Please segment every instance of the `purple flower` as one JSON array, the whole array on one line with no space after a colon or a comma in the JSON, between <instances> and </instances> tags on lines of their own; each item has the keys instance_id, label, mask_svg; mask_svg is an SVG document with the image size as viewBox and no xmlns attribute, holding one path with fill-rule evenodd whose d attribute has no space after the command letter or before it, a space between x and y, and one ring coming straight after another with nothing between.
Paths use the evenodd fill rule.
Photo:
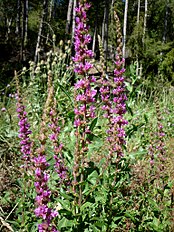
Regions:
<instances>
[{"instance_id":1,"label":"purple flower","mask_svg":"<svg viewBox=\"0 0 174 232\"><path fill-rule=\"evenodd\" d=\"M81 121L78 117L76 120L75 118L74 125L75 127L79 127L81 125Z\"/></svg>"},{"instance_id":2,"label":"purple flower","mask_svg":"<svg viewBox=\"0 0 174 232\"><path fill-rule=\"evenodd\" d=\"M104 77L101 78L102 85L100 89L101 97L103 103L102 108L106 113L104 113L104 117L109 119L109 128L107 131L108 136L107 140L109 141L110 145L110 151L109 153L110 155L114 153L116 154L116 157L121 157L123 156L122 147L125 143L125 135L124 126L128 123L124 118L123 116L126 112L126 106L125 102L127 99L125 92L125 87L123 73L124 75L125 69L121 67L124 63L124 60L121 60L119 56L116 56L116 67L114 71L114 78L112 79L108 79Z\"/></svg>"},{"instance_id":3,"label":"purple flower","mask_svg":"<svg viewBox=\"0 0 174 232\"><path fill-rule=\"evenodd\" d=\"M19 114L18 113L19 122L18 124L20 128L19 131L18 137L21 139L20 143L21 147L21 151L23 155L22 157L25 161L24 167L27 167L31 165L31 159L30 155L31 151L31 141L29 137L29 135L33 132L30 129L30 124L28 122L27 116L27 112L25 111L25 107L26 106L22 105L21 100L22 99L18 98L17 106L17 110L16 110Z\"/></svg>"},{"instance_id":4,"label":"purple flower","mask_svg":"<svg viewBox=\"0 0 174 232\"><path fill-rule=\"evenodd\" d=\"M93 56L93 52L87 47L91 41L91 37L89 33L89 27L87 24L87 11L91 5L80 1L76 9L77 15L76 20L75 35L74 39L75 55L73 58L75 65L74 72L76 72L78 76L78 79L74 87L75 91L75 107L74 111L75 115L74 126L76 129L75 136L76 134L76 150L74 160L73 173L74 179L73 183L77 183L77 177L80 166L83 168L84 162L83 156L85 156L88 150L88 143L90 143L89 139L87 139L87 135L92 132L89 130L91 119L95 117L95 111L96 109L94 105L97 92L95 88L93 87L96 80L94 76L90 76L89 73L93 66L90 61ZM75 191L76 186L73 186Z\"/></svg>"},{"instance_id":5,"label":"purple flower","mask_svg":"<svg viewBox=\"0 0 174 232\"><path fill-rule=\"evenodd\" d=\"M76 9L77 15L76 20L75 37L74 41L75 49L75 57L74 55L73 60L75 63L75 68L74 70L81 78L77 80L77 82L75 85L75 89L78 90L78 93L75 100L77 104L77 106L74 111L76 115L74 123L75 128L76 127L84 127L84 124L89 123L82 120L85 116L85 120L91 117L91 118L95 117L95 108L92 103L95 102L95 98L97 91L93 88L92 88L91 84L96 82L96 80L94 76L89 77L88 72L93 66L88 60L89 59L93 57L93 52L87 48L87 46L91 41L91 37L88 32L89 28L87 24L87 20L86 11L90 8L90 4L85 3L83 4L79 3L78 7Z\"/></svg>"},{"instance_id":6,"label":"purple flower","mask_svg":"<svg viewBox=\"0 0 174 232\"><path fill-rule=\"evenodd\" d=\"M47 232L51 232L53 227L52 222L53 218L58 214L52 208L48 206L49 201L50 203L51 191L48 186L48 183L50 176L48 173L47 168L49 164L46 159L45 148L45 142L44 135L42 135L40 139L41 141L41 147L37 150L38 156L33 158L33 162L35 165L35 183L34 183L37 195L36 196L35 201L36 207L35 212L34 210L36 216L42 219L42 224L38 225L38 230L41 231ZM41 131L41 134L45 132Z\"/></svg>"},{"instance_id":7,"label":"purple flower","mask_svg":"<svg viewBox=\"0 0 174 232\"><path fill-rule=\"evenodd\" d=\"M0 109L2 110L0 111L5 112L6 110L6 108L4 107Z\"/></svg>"},{"instance_id":8,"label":"purple flower","mask_svg":"<svg viewBox=\"0 0 174 232\"><path fill-rule=\"evenodd\" d=\"M63 185L62 184L64 183L66 187L70 184L69 183L67 171L68 171L64 163L64 161L62 155L63 144L61 143L59 143L59 139L60 127L56 124L58 124L58 118L55 117L56 113L54 108L51 109L52 114L50 114L51 124L50 126L52 133L50 136L50 140L52 141L54 149L54 154L55 166L55 170L58 174L59 178L59 184Z\"/></svg>"}]
</instances>

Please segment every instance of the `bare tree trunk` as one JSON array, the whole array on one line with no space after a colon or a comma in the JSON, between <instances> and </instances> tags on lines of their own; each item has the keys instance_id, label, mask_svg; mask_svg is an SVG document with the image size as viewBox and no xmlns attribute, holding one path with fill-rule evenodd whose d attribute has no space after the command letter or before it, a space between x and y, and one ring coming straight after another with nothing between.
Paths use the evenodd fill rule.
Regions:
<instances>
[{"instance_id":1,"label":"bare tree trunk","mask_svg":"<svg viewBox=\"0 0 174 232\"><path fill-rule=\"evenodd\" d=\"M50 23L51 24L52 15L53 11L54 4L54 0L50 0L49 9L48 23L48 25L51 29ZM50 33L49 34L50 30L49 30L46 37L46 44L47 44L49 39Z\"/></svg>"},{"instance_id":2,"label":"bare tree trunk","mask_svg":"<svg viewBox=\"0 0 174 232\"><path fill-rule=\"evenodd\" d=\"M102 36L101 34L102 45L104 45L104 41L105 27L105 23L106 13L106 9L104 9L104 12L102 26Z\"/></svg>"},{"instance_id":3,"label":"bare tree trunk","mask_svg":"<svg viewBox=\"0 0 174 232\"><path fill-rule=\"evenodd\" d=\"M23 19L22 34L21 50L21 61L26 61L26 48L27 42L28 26L28 0L25 0L23 3Z\"/></svg>"},{"instance_id":4,"label":"bare tree trunk","mask_svg":"<svg viewBox=\"0 0 174 232\"><path fill-rule=\"evenodd\" d=\"M93 39L92 48L93 54L95 52L95 48L97 35L98 21L98 3L97 3L96 7L96 11L95 14L96 12L95 25Z\"/></svg>"},{"instance_id":5,"label":"bare tree trunk","mask_svg":"<svg viewBox=\"0 0 174 232\"><path fill-rule=\"evenodd\" d=\"M166 43L167 27L168 21L169 7L169 0L167 0L166 3L165 15L164 22L164 28L162 40L163 43ZM160 61L162 61L163 50L162 52L161 50L160 54L161 56ZM158 71L159 73L159 70Z\"/></svg>"},{"instance_id":6,"label":"bare tree trunk","mask_svg":"<svg viewBox=\"0 0 174 232\"><path fill-rule=\"evenodd\" d=\"M73 15L72 28L72 45L74 41L74 39L75 28L75 24L76 10L75 9L77 4L77 0L74 0L73 11Z\"/></svg>"},{"instance_id":7,"label":"bare tree trunk","mask_svg":"<svg viewBox=\"0 0 174 232\"><path fill-rule=\"evenodd\" d=\"M17 8L16 23L16 28L15 33L20 37L21 32L21 28L19 27L21 27L20 23L21 13L21 0L18 0L17 3Z\"/></svg>"},{"instance_id":8,"label":"bare tree trunk","mask_svg":"<svg viewBox=\"0 0 174 232\"><path fill-rule=\"evenodd\" d=\"M11 32L12 18L8 18L7 16L6 21L7 28L6 35L6 41L10 40L9 39L9 36Z\"/></svg>"},{"instance_id":9,"label":"bare tree trunk","mask_svg":"<svg viewBox=\"0 0 174 232\"><path fill-rule=\"evenodd\" d=\"M28 36L28 0L26 0L25 9L25 29L24 42L25 46L27 44Z\"/></svg>"},{"instance_id":10,"label":"bare tree trunk","mask_svg":"<svg viewBox=\"0 0 174 232\"><path fill-rule=\"evenodd\" d=\"M66 30L66 34L69 34L70 32L70 27L72 15L73 1L74 0L69 0L69 2L67 14L66 28L65 32Z\"/></svg>"},{"instance_id":11,"label":"bare tree trunk","mask_svg":"<svg viewBox=\"0 0 174 232\"><path fill-rule=\"evenodd\" d=\"M104 51L105 61L107 60L108 54L108 37L109 21L109 8L110 2L109 2L106 0L105 1L105 5L104 14L102 28L102 40Z\"/></svg>"},{"instance_id":12,"label":"bare tree trunk","mask_svg":"<svg viewBox=\"0 0 174 232\"><path fill-rule=\"evenodd\" d=\"M47 11L48 4L48 0L44 0L43 5L42 15L41 16L39 29L38 34L36 46L34 60L35 64L36 63L38 59L39 48L40 48L41 37L43 29L43 25Z\"/></svg>"},{"instance_id":13,"label":"bare tree trunk","mask_svg":"<svg viewBox=\"0 0 174 232\"><path fill-rule=\"evenodd\" d=\"M126 39L127 25L127 21L128 7L128 0L125 0L125 4L124 19L123 34L123 58L125 58L126 48Z\"/></svg>"},{"instance_id":14,"label":"bare tree trunk","mask_svg":"<svg viewBox=\"0 0 174 232\"><path fill-rule=\"evenodd\" d=\"M96 37L97 33L97 22L95 22L95 25L93 39L92 48L93 54L95 51Z\"/></svg>"},{"instance_id":15,"label":"bare tree trunk","mask_svg":"<svg viewBox=\"0 0 174 232\"><path fill-rule=\"evenodd\" d=\"M147 3L148 5L147 0L145 0L145 6L144 19L144 23L143 34L142 43L143 41L143 45L144 47L145 37L146 32L147 18Z\"/></svg>"},{"instance_id":16,"label":"bare tree trunk","mask_svg":"<svg viewBox=\"0 0 174 232\"><path fill-rule=\"evenodd\" d=\"M137 13L137 27L139 25L140 13L140 0L138 0L138 4ZM137 53L136 55L136 76L140 75L139 74L139 58Z\"/></svg>"},{"instance_id":17,"label":"bare tree trunk","mask_svg":"<svg viewBox=\"0 0 174 232\"><path fill-rule=\"evenodd\" d=\"M140 5L141 1L139 0L138 0L138 4L137 13L137 26L139 24L140 14Z\"/></svg>"},{"instance_id":18,"label":"bare tree trunk","mask_svg":"<svg viewBox=\"0 0 174 232\"><path fill-rule=\"evenodd\" d=\"M146 29L147 23L147 7L148 3L147 0L145 0L145 5L144 20L143 35L142 40L143 48L144 50L145 42ZM140 77L142 76L142 72L143 66L142 68L142 63L141 61L140 68Z\"/></svg>"},{"instance_id":19,"label":"bare tree trunk","mask_svg":"<svg viewBox=\"0 0 174 232\"><path fill-rule=\"evenodd\" d=\"M111 12L110 10L111 14L110 12L111 16L110 18L111 18L110 26L111 24L111 36L110 36L112 39L113 33L115 34L116 33L114 29L114 22L115 24L114 16L115 12L114 14L114 6L115 0L112 0L111 3ZM113 58L114 58L115 53L114 52L114 46L112 42L111 47L111 48L110 52Z\"/></svg>"},{"instance_id":20,"label":"bare tree trunk","mask_svg":"<svg viewBox=\"0 0 174 232\"><path fill-rule=\"evenodd\" d=\"M168 21L169 7L169 0L167 0L166 3L165 17L164 20L164 28L163 37L162 40L164 44L166 42L167 28Z\"/></svg>"}]
</instances>

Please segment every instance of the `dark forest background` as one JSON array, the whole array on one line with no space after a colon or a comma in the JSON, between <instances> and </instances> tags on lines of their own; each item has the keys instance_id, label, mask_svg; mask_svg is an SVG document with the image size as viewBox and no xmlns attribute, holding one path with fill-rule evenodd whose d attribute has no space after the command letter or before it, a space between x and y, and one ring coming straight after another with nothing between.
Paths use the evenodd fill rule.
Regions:
<instances>
[{"instance_id":1,"label":"dark forest background","mask_svg":"<svg viewBox=\"0 0 174 232\"><path fill-rule=\"evenodd\" d=\"M98 35L100 35L102 40L105 52L105 58L109 61L116 48L116 24L113 18L113 10L115 10L120 20L123 33L123 43L125 50L126 65L134 64L136 67L136 74L144 79L149 80L148 84L153 84L157 82L170 83L174 84L174 44L173 40L174 34L174 0L120 0L91 0L92 6L89 13L89 18L90 30L93 40L90 46L96 54L95 58L98 59ZM20 71L31 60L37 61L44 58L47 51L58 45L60 40L64 41L70 39L73 45L74 23L76 0L22 0L0 0L0 7L0 89L3 89L10 81L14 75L14 70Z\"/></svg>"}]
</instances>

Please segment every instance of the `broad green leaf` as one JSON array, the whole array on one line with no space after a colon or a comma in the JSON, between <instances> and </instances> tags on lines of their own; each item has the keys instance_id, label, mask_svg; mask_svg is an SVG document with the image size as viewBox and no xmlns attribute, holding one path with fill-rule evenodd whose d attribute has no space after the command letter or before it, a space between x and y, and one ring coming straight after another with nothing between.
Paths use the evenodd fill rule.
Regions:
<instances>
[{"instance_id":1,"label":"broad green leaf","mask_svg":"<svg viewBox=\"0 0 174 232\"><path fill-rule=\"evenodd\" d=\"M94 131L93 130L97 123L98 119L98 117L96 117L96 119L95 117L91 123L90 127L90 131Z\"/></svg>"},{"instance_id":2,"label":"broad green leaf","mask_svg":"<svg viewBox=\"0 0 174 232\"><path fill-rule=\"evenodd\" d=\"M97 171L95 170L88 176L87 180L92 184L95 185L99 177Z\"/></svg>"},{"instance_id":3,"label":"broad green leaf","mask_svg":"<svg viewBox=\"0 0 174 232\"><path fill-rule=\"evenodd\" d=\"M66 227L72 227L74 225L74 221L72 220L68 220L67 218L63 217L59 222L59 229Z\"/></svg>"},{"instance_id":4,"label":"broad green leaf","mask_svg":"<svg viewBox=\"0 0 174 232\"><path fill-rule=\"evenodd\" d=\"M63 209L65 209L69 211L71 211L70 206L69 204L71 203L67 200L58 199L58 201L61 205Z\"/></svg>"},{"instance_id":5,"label":"broad green leaf","mask_svg":"<svg viewBox=\"0 0 174 232\"><path fill-rule=\"evenodd\" d=\"M80 207L81 211L83 211L87 209L87 208L91 208L93 205L94 204L90 202L86 202Z\"/></svg>"},{"instance_id":6,"label":"broad green leaf","mask_svg":"<svg viewBox=\"0 0 174 232\"><path fill-rule=\"evenodd\" d=\"M73 197L68 194L64 193L65 192L60 191L60 195L64 197L65 199L69 200L73 200Z\"/></svg>"}]
</instances>

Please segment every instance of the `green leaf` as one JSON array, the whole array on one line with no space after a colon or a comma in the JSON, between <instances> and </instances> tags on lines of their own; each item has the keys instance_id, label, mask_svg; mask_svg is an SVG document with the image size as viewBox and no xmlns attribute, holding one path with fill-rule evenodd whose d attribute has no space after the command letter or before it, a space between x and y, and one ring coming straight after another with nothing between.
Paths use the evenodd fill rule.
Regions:
<instances>
[{"instance_id":1,"label":"green leaf","mask_svg":"<svg viewBox=\"0 0 174 232\"><path fill-rule=\"evenodd\" d=\"M86 183L85 186L85 190L84 188L83 194L85 194L85 195L89 193L90 192L89 183Z\"/></svg>"},{"instance_id":2,"label":"green leaf","mask_svg":"<svg viewBox=\"0 0 174 232\"><path fill-rule=\"evenodd\" d=\"M93 205L93 203L89 202L85 202L80 208L81 211L85 211L87 208L91 208Z\"/></svg>"},{"instance_id":3,"label":"green leaf","mask_svg":"<svg viewBox=\"0 0 174 232\"><path fill-rule=\"evenodd\" d=\"M97 123L98 119L98 117L96 117L96 119L95 117L91 123L90 127L90 131L94 131L93 130Z\"/></svg>"},{"instance_id":4,"label":"green leaf","mask_svg":"<svg viewBox=\"0 0 174 232\"><path fill-rule=\"evenodd\" d=\"M98 229L95 225L91 225L92 229L93 232L99 232L102 231Z\"/></svg>"},{"instance_id":5,"label":"green leaf","mask_svg":"<svg viewBox=\"0 0 174 232\"><path fill-rule=\"evenodd\" d=\"M146 114L144 114L144 118L146 123L148 123L148 118Z\"/></svg>"},{"instance_id":6,"label":"green leaf","mask_svg":"<svg viewBox=\"0 0 174 232\"><path fill-rule=\"evenodd\" d=\"M61 204L62 208L68 210L66 211L71 211L70 207L69 203L70 204L68 200L57 199L59 200L57 201Z\"/></svg>"},{"instance_id":7,"label":"green leaf","mask_svg":"<svg viewBox=\"0 0 174 232\"><path fill-rule=\"evenodd\" d=\"M134 217L131 213L127 212L126 211L125 216L129 218L134 222L135 222L135 218Z\"/></svg>"},{"instance_id":8,"label":"green leaf","mask_svg":"<svg viewBox=\"0 0 174 232\"><path fill-rule=\"evenodd\" d=\"M95 185L99 177L97 171L95 170L88 176L87 180L92 184Z\"/></svg>"},{"instance_id":9,"label":"green leaf","mask_svg":"<svg viewBox=\"0 0 174 232\"><path fill-rule=\"evenodd\" d=\"M158 228L159 224L159 220L155 217L153 220L153 222L156 228Z\"/></svg>"},{"instance_id":10,"label":"green leaf","mask_svg":"<svg viewBox=\"0 0 174 232\"><path fill-rule=\"evenodd\" d=\"M65 199L69 200L73 200L73 197L68 194L64 193L65 192L60 191L60 195L64 197Z\"/></svg>"},{"instance_id":11,"label":"green leaf","mask_svg":"<svg viewBox=\"0 0 174 232\"><path fill-rule=\"evenodd\" d=\"M132 152L129 154L129 158L133 160L138 159L142 160L145 154L146 155L147 154L147 150L143 149L140 150L136 152Z\"/></svg>"},{"instance_id":12,"label":"green leaf","mask_svg":"<svg viewBox=\"0 0 174 232\"><path fill-rule=\"evenodd\" d=\"M70 118L74 120L75 115L74 111L70 111L69 113L68 111L68 118Z\"/></svg>"},{"instance_id":13,"label":"green leaf","mask_svg":"<svg viewBox=\"0 0 174 232\"><path fill-rule=\"evenodd\" d=\"M114 217L114 222L116 222L120 221L123 217L124 216L116 216L118 217Z\"/></svg>"},{"instance_id":14,"label":"green leaf","mask_svg":"<svg viewBox=\"0 0 174 232\"><path fill-rule=\"evenodd\" d=\"M68 220L67 218L63 217L59 222L59 229L66 227L72 227L73 226L75 222L72 220Z\"/></svg>"},{"instance_id":15,"label":"green leaf","mask_svg":"<svg viewBox=\"0 0 174 232\"><path fill-rule=\"evenodd\" d=\"M58 83L58 84L60 88L65 94L69 99L73 105L73 102L71 98L70 93L68 93L62 85ZM56 96L58 96L58 90L56 93Z\"/></svg>"}]
</instances>

